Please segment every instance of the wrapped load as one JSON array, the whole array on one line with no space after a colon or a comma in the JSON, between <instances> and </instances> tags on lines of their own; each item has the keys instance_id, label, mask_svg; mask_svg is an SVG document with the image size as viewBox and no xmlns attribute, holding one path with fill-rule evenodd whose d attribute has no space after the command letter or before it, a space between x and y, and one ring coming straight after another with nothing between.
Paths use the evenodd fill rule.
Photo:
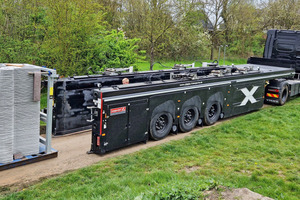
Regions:
<instances>
[{"instance_id":1,"label":"wrapped load","mask_svg":"<svg viewBox=\"0 0 300 200\"><path fill-rule=\"evenodd\" d=\"M4 163L11 162L13 159L13 137L14 131L13 127L14 121L14 82L13 84L14 78L14 68L10 67L6 67L4 68L0 67L0 163Z\"/></svg>"},{"instance_id":2,"label":"wrapped load","mask_svg":"<svg viewBox=\"0 0 300 200\"><path fill-rule=\"evenodd\" d=\"M23 156L31 155L39 153L39 148L40 108L40 101L34 101L34 73L40 72L40 68L31 65L13 66L15 65L9 66L1 65L0 68L0 163L5 163L13 161L14 155Z\"/></svg>"},{"instance_id":3,"label":"wrapped load","mask_svg":"<svg viewBox=\"0 0 300 200\"><path fill-rule=\"evenodd\" d=\"M39 140L40 118L40 101L33 101L34 76L33 73L41 71L37 67L28 65L23 67L16 67L14 71L14 132L13 153L15 154L30 155L39 153Z\"/></svg>"}]
</instances>

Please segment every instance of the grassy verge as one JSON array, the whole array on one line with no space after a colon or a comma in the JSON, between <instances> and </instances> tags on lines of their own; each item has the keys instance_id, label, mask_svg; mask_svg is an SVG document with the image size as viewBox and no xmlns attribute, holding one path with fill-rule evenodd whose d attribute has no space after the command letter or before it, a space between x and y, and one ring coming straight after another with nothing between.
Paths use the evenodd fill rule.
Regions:
<instances>
[{"instance_id":1,"label":"grassy verge","mask_svg":"<svg viewBox=\"0 0 300 200\"><path fill-rule=\"evenodd\" d=\"M192 64L193 62L195 63L195 67L201 67L202 65L202 63L198 61L194 61L192 60L190 61L167 61L161 62L162 65L161 65L159 63L155 63L153 68L154 70L171 69L174 65L175 64ZM225 65L238 64L243 64L247 63L247 59L229 59L225 61ZM138 70L141 71L148 71L150 68L150 63L147 61L142 62L142 61L138 63L137 62ZM213 62L210 60L203 60L203 62ZM220 60L220 65L223 65L223 60ZM168 67L163 67L162 64L163 65L166 66Z\"/></svg>"},{"instance_id":2,"label":"grassy verge","mask_svg":"<svg viewBox=\"0 0 300 200\"><path fill-rule=\"evenodd\" d=\"M8 194L4 199L127 199L171 199L177 197L181 199L190 199L201 198L201 191L220 185L239 188L246 187L263 195L278 199L300 199L300 180L299 176L300 166L299 158L300 152L300 125L299 121L300 115L300 98L289 101L285 106L268 107L259 111L235 118L216 126L201 130L182 140L170 142L162 145L137 152L133 154L107 160L85 168L43 181L20 192Z\"/></svg>"}]
</instances>

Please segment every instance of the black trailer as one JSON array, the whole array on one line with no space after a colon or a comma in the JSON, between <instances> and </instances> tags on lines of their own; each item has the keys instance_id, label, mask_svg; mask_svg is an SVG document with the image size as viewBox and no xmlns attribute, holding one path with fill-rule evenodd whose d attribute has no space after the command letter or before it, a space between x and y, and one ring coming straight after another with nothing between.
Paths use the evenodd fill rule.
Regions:
<instances>
[{"instance_id":1,"label":"black trailer","mask_svg":"<svg viewBox=\"0 0 300 200\"><path fill-rule=\"evenodd\" d=\"M118 84L99 88L93 90L93 100L95 107L92 108L92 139L91 152L100 154L129 145L140 142L146 142L149 138L159 140L167 136L170 132L177 133L178 131L185 132L192 130L197 125L211 125L221 118L225 118L260 109L264 102L282 105L291 97L300 94L300 82L299 78L300 66L300 31L269 30L263 58L257 58L253 57L248 59L248 64L235 66L220 66L212 65L208 67L185 69L174 72L152 72L165 75L159 80L147 82L137 82L133 80L132 84L124 85Z\"/></svg>"},{"instance_id":2,"label":"black trailer","mask_svg":"<svg viewBox=\"0 0 300 200\"><path fill-rule=\"evenodd\" d=\"M95 106L92 110L93 119L91 152L100 154L129 145L140 142L146 142L150 136L153 140L159 140L165 137L171 132L177 133L177 131L186 132L192 130L195 126L204 124L211 125L221 118L226 118L259 109L264 105L265 86L272 80L284 79L285 80L292 80L295 75L295 69L253 64L244 64L246 65L214 67L191 68L190 72L171 73L169 79L148 82L134 83L126 85L116 85L108 87L100 87L94 90L93 97Z\"/></svg>"},{"instance_id":3,"label":"black trailer","mask_svg":"<svg viewBox=\"0 0 300 200\"><path fill-rule=\"evenodd\" d=\"M80 76L60 79L55 83L54 92L53 123L53 135L62 135L92 128L92 123L90 119L90 110L89 108L94 106L93 99L93 90L101 86L101 88L122 84L122 79L126 77L130 79L130 83L139 83L152 82L154 83L162 80L168 82L172 73L178 74L195 72L196 69L172 69L170 70L153 71L145 72L123 73L113 75L109 74ZM253 64L272 66L295 69L297 73L300 73L300 31L278 30L270 30L268 33L263 58L249 58L248 63ZM286 98L279 98L279 94L285 94L286 97L296 95L299 93L298 81L284 80L273 79L269 81L265 95L267 103L281 104L286 101L278 101ZM211 71L209 70L202 70L201 73L207 74ZM282 93L283 88L289 93Z\"/></svg>"},{"instance_id":4,"label":"black trailer","mask_svg":"<svg viewBox=\"0 0 300 200\"><path fill-rule=\"evenodd\" d=\"M128 73L109 74L94 75L78 76L66 78L62 78L57 81L54 86L54 100L55 102L53 108L53 124L52 131L54 135L62 135L84 130L90 129L92 128L92 124L90 120L90 107L94 106L93 99L93 89L97 89L98 86L105 87L110 87L116 85L122 84L122 80L126 78L130 79L130 83L151 82L161 80L170 80L170 73L180 73L184 72L187 73L191 71L191 69L178 68L180 69L175 69L152 71Z\"/></svg>"}]
</instances>

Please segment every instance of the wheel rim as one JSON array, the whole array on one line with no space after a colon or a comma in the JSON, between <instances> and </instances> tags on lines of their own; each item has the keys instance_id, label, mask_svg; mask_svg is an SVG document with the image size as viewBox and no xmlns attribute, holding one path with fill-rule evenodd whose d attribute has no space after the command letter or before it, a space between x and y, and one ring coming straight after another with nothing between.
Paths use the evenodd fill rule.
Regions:
<instances>
[{"instance_id":1,"label":"wheel rim","mask_svg":"<svg viewBox=\"0 0 300 200\"><path fill-rule=\"evenodd\" d=\"M211 106L208 112L208 116L209 118L213 118L216 114L218 110L218 108L216 104L215 104Z\"/></svg>"},{"instance_id":2,"label":"wheel rim","mask_svg":"<svg viewBox=\"0 0 300 200\"><path fill-rule=\"evenodd\" d=\"M167 115L163 114L164 115L160 115L156 121L155 123L155 127L158 132L164 132L164 131L166 128L168 123L168 119Z\"/></svg>"},{"instance_id":3,"label":"wheel rim","mask_svg":"<svg viewBox=\"0 0 300 200\"><path fill-rule=\"evenodd\" d=\"M185 113L184 118L184 123L187 125L191 124L191 122L193 122L195 118L195 113L194 109L190 109Z\"/></svg>"}]
</instances>

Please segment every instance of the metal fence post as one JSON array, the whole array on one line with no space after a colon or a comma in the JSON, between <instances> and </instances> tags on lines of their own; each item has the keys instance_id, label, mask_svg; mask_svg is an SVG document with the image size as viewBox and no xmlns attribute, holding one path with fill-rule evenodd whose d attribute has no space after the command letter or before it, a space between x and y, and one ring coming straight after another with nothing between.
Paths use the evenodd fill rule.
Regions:
<instances>
[{"instance_id":1,"label":"metal fence post","mask_svg":"<svg viewBox=\"0 0 300 200\"><path fill-rule=\"evenodd\" d=\"M51 152L52 146L51 148L52 130L52 125L53 107L53 86L54 82L53 77L52 78L50 73L48 76L47 94L47 117L46 134L46 152L47 154Z\"/></svg>"}]
</instances>

